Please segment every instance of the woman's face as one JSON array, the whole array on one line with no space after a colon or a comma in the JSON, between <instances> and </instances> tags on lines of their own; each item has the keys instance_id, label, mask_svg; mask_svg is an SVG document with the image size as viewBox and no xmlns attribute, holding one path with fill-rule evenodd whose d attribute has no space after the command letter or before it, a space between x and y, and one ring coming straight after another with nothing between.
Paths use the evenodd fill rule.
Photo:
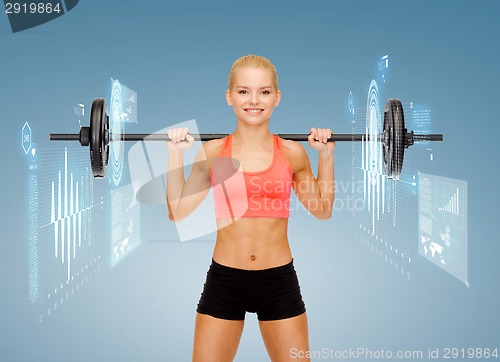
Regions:
<instances>
[{"instance_id":1,"label":"woman's face","mask_svg":"<svg viewBox=\"0 0 500 362\"><path fill-rule=\"evenodd\" d=\"M274 109L280 103L281 92L275 89L272 74L270 70L263 68L258 68L244 67L236 70L233 81L233 89L226 91L226 98L228 105L232 106L238 120L250 125L258 125L267 122L270 118Z\"/></svg>"}]
</instances>

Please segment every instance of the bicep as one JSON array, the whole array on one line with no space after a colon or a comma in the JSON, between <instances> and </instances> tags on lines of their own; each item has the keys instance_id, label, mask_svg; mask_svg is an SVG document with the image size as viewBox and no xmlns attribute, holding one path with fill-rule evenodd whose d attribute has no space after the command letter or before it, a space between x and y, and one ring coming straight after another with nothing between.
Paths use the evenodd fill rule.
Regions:
<instances>
[{"instance_id":1,"label":"bicep","mask_svg":"<svg viewBox=\"0 0 500 362\"><path fill-rule=\"evenodd\" d=\"M293 164L294 171L292 183L293 189L299 201L310 211L313 203L317 204L320 200L320 196L317 182L313 174L308 155L303 147L300 146L294 156L294 160Z\"/></svg>"},{"instance_id":2,"label":"bicep","mask_svg":"<svg viewBox=\"0 0 500 362\"><path fill-rule=\"evenodd\" d=\"M308 159L306 164L305 162L304 165L294 173L292 183L294 191L300 201L303 202L303 200L311 197L314 195L316 187L315 186L316 182Z\"/></svg>"},{"instance_id":3,"label":"bicep","mask_svg":"<svg viewBox=\"0 0 500 362\"><path fill-rule=\"evenodd\" d=\"M196 200L200 199L200 202L205 198L211 186L209 171L207 161L197 161L193 164L190 176L187 179L183 189L182 195L182 199L185 200L191 199Z\"/></svg>"},{"instance_id":4,"label":"bicep","mask_svg":"<svg viewBox=\"0 0 500 362\"><path fill-rule=\"evenodd\" d=\"M174 211L171 207L170 210L173 214L174 219L181 220L193 212L202 202L208 193L211 186L208 164L202 148L196 157L189 176L187 180L186 180L182 189L182 193L180 198L177 202L175 210ZM169 203L176 200L169 200Z\"/></svg>"}]
</instances>

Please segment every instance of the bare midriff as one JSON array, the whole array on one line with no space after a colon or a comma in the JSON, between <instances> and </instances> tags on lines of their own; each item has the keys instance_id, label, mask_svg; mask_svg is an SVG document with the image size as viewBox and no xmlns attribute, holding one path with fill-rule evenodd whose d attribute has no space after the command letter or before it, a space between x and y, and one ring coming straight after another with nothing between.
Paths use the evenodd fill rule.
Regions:
<instances>
[{"instance_id":1,"label":"bare midriff","mask_svg":"<svg viewBox=\"0 0 500 362\"><path fill-rule=\"evenodd\" d=\"M251 270L257 270L266 269L287 264L292 260L292 256L287 236L288 218L241 218L235 221L224 219L217 220L218 229L215 248L213 254L213 259L218 263L223 265L240 269Z\"/></svg>"}]
</instances>

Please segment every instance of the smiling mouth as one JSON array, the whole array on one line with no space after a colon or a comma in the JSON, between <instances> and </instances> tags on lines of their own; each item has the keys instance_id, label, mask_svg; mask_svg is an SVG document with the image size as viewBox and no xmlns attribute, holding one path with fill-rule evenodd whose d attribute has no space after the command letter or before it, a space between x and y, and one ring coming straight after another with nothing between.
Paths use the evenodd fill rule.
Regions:
<instances>
[{"instance_id":1,"label":"smiling mouth","mask_svg":"<svg viewBox=\"0 0 500 362\"><path fill-rule=\"evenodd\" d=\"M245 111L246 112L251 115L257 115L263 112L265 110L261 109L257 109L253 108L252 109L248 108L250 109L244 109Z\"/></svg>"}]
</instances>

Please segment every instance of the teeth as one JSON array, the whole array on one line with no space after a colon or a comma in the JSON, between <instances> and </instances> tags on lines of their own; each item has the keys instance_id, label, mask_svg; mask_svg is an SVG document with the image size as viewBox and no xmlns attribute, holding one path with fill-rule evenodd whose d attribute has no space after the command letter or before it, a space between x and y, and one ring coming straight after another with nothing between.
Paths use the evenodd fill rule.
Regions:
<instances>
[{"instance_id":1,"label":"teeth","mask_svg":"<svg viewBox=\"0 0 500 362\"><path fill-rule=\"evenodd\" d=\"M251 114L257 114L261 112L261 110L259 109L248 109L247 112L249 112Z\"/></svg>"}]
</instances>

